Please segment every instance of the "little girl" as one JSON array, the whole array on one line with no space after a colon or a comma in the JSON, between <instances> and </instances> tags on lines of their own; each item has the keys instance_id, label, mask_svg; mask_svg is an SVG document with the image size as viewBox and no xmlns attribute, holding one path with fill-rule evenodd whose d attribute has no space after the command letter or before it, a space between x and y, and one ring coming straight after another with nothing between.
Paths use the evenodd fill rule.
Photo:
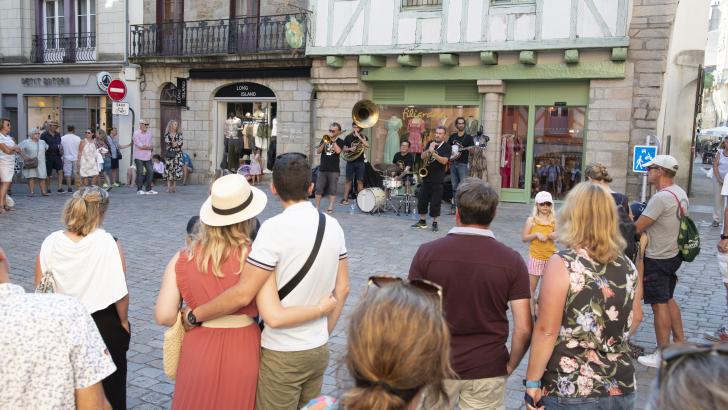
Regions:
<instances>
[{"instance_id":1,"label":"little girl","mask_svg":"<svg viewBox=\"0 0 728 410\"><path fill-rule=\"evenodd\" d=\"M252 176L252 185L256 185L260 182L260 178L262 173L262 170L260 160L260 156L261 152L260 148L255 147L253 151L251 158L250 167L250 173Z\"/></svg>"},{"instance_id":2,"label":"little girl","mask_svg":"<svg viewBox=\"0 0 728 410\"><path fill-rule=\"evenodd\" d=\"M557 250L554 242L556 225L556 220L552 197L550 193L546 191L539 191L535 197L535 204L531 215L525 222L522 233L522 238L523 242L530 242L529 247L528 269L530 280L532 313L535 313L534 309L536 297L536 289L544 268L548 260Z\"/></svg>"}]
</instances>

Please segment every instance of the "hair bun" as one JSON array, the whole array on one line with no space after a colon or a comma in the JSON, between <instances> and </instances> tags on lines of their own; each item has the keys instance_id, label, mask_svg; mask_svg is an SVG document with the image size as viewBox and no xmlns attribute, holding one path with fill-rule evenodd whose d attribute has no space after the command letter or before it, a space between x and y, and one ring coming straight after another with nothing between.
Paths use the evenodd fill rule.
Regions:
<instances>
[{"instance_id":1,"label":"hair bun","mask_svg":"<svg viewBox=\"0 0 728 410\"><path fill-rule=\"evenodd\" d=\"M98 203L102 201L102 197L100 193L98 191L94 190L87 190L83 193L82 197L86 203Z\"/></svg>"}]
</instances>

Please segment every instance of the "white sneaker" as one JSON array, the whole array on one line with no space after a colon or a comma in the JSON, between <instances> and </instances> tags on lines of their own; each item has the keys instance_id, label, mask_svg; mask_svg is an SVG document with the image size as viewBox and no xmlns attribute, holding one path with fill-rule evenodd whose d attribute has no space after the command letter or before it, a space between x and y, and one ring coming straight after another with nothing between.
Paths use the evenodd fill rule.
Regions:
<instances>
[{"instance_id":1,"label":"white sneaker","mask_svg":"<svg viewBox=\"0 0 728 410\"><path fill-rule=\"evenodd\" d=\"M137 193L137 195L143 195L146 193L142 190L138 190Z\"/></svg>"},{"instance_id":2,"label":"white sneaker","mask_svg":"<svg viewBox=\"0 0 728 410\"><path fill-rule=\"evenodd\" d=\"M660 356L658 351L654 352L654 353L641 356L638 358L638 362L643 365L649 367L656 368L659 366L660 360Z\"/></svg>"},{"instance_id":3,"label":"white sneaker","mask_svg":"<svg viewBox=\"0 0 728 410\"><path fill-rule=\"evenodd\" d=\"M146 195L157 195L158 193L159 192L152 190L150 190L146 192Z\"/></svg>"}]
</instances>

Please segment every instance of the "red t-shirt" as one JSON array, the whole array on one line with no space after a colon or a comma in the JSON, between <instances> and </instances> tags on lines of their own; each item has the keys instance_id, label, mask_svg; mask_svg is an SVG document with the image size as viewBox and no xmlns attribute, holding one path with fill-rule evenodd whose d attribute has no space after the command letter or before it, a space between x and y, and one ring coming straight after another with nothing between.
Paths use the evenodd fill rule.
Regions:
<instances>
[{"instance_id":1,"label":"red t-shirt","mask_svg":"<svg viewBox=\"0 0 728 410\"><path fill-rule=\"evenodd\" d=\"M422 245L414 256L409 273L409 279L425 279L436 283L443 287L443 307L451 334L451 362L454 370L461 379L468 380L503 376L507 374L506 366L510 357L506 344L509 332L507 313L509 300L530 299L530 289L527 267L520 255L491 236L485 236L491 231L481 229L469 230L474 234L450 233L445 237Z\"/></svg>"}]
</instances>

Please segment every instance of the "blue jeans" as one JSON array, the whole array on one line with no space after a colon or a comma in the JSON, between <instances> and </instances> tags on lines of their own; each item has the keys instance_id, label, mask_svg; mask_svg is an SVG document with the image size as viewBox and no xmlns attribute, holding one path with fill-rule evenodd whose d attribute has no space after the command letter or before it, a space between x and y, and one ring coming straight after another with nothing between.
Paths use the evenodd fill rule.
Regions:
<instances>
[{"instance_id":1,"label":"blue jeans","mask_svg":"<svg viewBox=\"0 0 728 410\"><path fill-rule=\"evenodd\" d=\"M543 404L547 410L557 409L580 410L630 410L634 409L635 399L635 393L631 393L626 395L598 397L572 398L566 397L562 398L555 396L546 396L542 397Z\"/></svg>"},{"instance_id":2,"label":"blue jeans","mask_svg":"<svg viewBox=\"0 0 728 410\"><path fill-rule=\"evenodd\" d=\"M469 176L468 167L467 163L461 163L457 162L452 164L450 168L452 188L453 197L454 197L458 186L460 182Z\"/></svg>"}]
</instances>

